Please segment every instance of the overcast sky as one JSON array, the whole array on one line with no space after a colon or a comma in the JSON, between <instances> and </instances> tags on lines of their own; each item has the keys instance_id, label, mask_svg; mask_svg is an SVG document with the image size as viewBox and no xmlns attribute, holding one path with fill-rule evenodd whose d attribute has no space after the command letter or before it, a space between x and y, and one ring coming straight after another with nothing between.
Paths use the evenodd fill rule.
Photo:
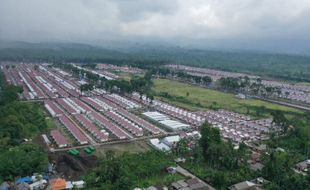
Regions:
<instances>
[{"instance_id":1,"label":"overcast sky","mask_svg":"<svg viewBox=\"0 0 310 190\"><path fill-rule=\"evenodd\" d=\"M144 38L177 39L237 39L241 38L250 39L301 39L308 38L310 31L310 0L0 0L0 39L9 40L43 41L56 40L76 41L106 39L121 37L126 39L143 37Z\"/></svg>"}]
</instances>

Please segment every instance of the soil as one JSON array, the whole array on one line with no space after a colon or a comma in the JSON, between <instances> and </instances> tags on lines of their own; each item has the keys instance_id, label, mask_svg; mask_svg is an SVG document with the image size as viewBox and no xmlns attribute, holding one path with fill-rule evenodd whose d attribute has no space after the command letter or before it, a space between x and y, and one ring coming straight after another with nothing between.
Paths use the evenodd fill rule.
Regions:
<instances>
[{"instance_id":1,"label":"soil","mask_svg":"<svg viewBox=\"0 0 310 190\"><path fill-rule=\"evenodd\" d=\"M82 152L81 152L79 156L74 156L70 155L66 152L58 152L54 153L50 153L49 156L49 160L51 164L52 162L55 166L56 175L59 177L63 177L68 180L80 180L82 175L86 174L89 170L97 166L98 160L96 156L92 155L87 155Z\"/></svg>"}]
</instances>

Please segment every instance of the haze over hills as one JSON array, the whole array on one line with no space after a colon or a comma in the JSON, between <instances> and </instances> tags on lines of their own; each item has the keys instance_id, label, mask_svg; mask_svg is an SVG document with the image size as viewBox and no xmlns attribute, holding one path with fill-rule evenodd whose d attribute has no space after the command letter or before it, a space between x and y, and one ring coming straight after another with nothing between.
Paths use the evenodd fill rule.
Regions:
<instances>
[{"instance_id":1,"label":"haze over hills","mask_svg":"<svg viewBox=\"0 0 310 190\"><path fill-rule=\"evenodd\" d=\"M151 1L144 0L132 1L107 1L96 0L88 2L81 0L67 1L65 5L60 1L43 3L37 0L24 1L10 0L3 0L0 4L0 40L13 41L23 41L39 43L45 42L52 43L76 43L96 45L106 48L121 48L141 46L168 46L195 49L258 51L277 53L302 54L310 54L309 24L308 20L310 7L309 1L305 0L296 1L285 0L280 3L276 0L262 1L225 0L220 2L207 0ZM41 7L49 7L47 9Z\"/></svg>"},{"instance_id":2,"label":"haze over hills","mask_svg":"<svg viewBox=\"0 0 310 190\"><path fill-rule=\"evenodd\" d=\"M202 40L184 39L180 40L174 39L167 40L143 38L137 39L125 40L107 40L85 41L54 41L33 42L19 41L14 41L0 40L0 48L50 48L69 47L76 48L75 45L86 48L90 48L99 47L107 49L117 50L125 52L148 48L162 48L160 47L171 48L198 49L202 50L225 51L231 51L229 52L238 51L251 52L288 54L299 55L310 55L310 40L304 39L271 39L267 40L261 39L210 39Z\"/></svg>"},{"instance_id":3,"label":"haze over hills","mask_svg":"<svg viewBox=\"0 0 310 190\"><path fill-rule=\"evenodd\" d=\"M51 43L7 42L1 43L0 50L0 59L5 60L32 61L42 61L61 62L65 61L80 62L105 62L121 64L132 64L145 67L155 64L182 64L238 72L243 72L265 76L278 77L288 80L301 81L308 81L310 77L310 56L295 54L272 53L264 51L226 50L217 50L203 49L156 44L125 43L109 41L105 43L99 41L97 45L92 45L81 43Z\"/></svg>"}]
</instances>

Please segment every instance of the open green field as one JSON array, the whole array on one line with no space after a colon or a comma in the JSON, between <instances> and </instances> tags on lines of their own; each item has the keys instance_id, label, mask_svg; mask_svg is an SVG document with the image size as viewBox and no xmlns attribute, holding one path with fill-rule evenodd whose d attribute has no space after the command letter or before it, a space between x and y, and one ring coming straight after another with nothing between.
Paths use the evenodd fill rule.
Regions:
<instances>
[{"instance_id":1,"label":"open green field","mask_svg":"<svg viewBox=\"0 0 310 190\"><path fill-rule=\"evenodd\" d=\"M104 156L107 151L112 151L119 155L123 154L124 152L135 153L139 153L144 152L150 150L150 148L146 141L136 141L134 142L123 143L119 144L107 145L99 147L96 147L96 152L95 154L100 157Z\"/></svg>"},{"instance_id":2,"label":"open green field","mask_svg":"<svg viewBox=\"0 0 310 190\"><path fill-rule=\"evenodd\" d=\"M142 77L145 75L143 74L133 74L125 72L114 72L115 74L119 76L120 79L125 79L123 80L129 81L135 76Z\"/></svg>"},{"instance_id":3,"label":"open green field","mask_svg":"<svg viewBox=\"0 0 310 190\"><path fill-rule=\"evenodd\" d=\"M251 99L241 100L243 99L236 98L234 94L226 93L218 91L200 87L194 86L187 84L171 80L165 79L154 79L154 85L153 89L157 95L162 92L165 92L177 98L172 98L160 97L162 100L171 102L177 105L184 107L188 109L200 109L204 110L209 108L215 105L219 108L225 109L254 116L267 116L271 110L278 110L285 111L287 114L304 113L300 110L288 107L259 100ZM263 105L266 108L262 108Z\"/></svg>"},{"instance_id":4,"label":"open green field","mask_svg":"<svg viewBox=\"0 0 310 190\"><path fill-rule=\"evenodd\" d=\"M47 129L49 129L49 130L53 129L57 127L53 119L54 118L48 117L45 118L47 125Z\"/></svg>"},{"instance_id":5,"label":"open green field","mask_svg":"<svg viewBox=\"0 0 310 190\"><path fill-rule=\"evenodd\" d=\"M301 82L296 84L301 85L310 86L310 82Z\"/></svg>"},{"instance_id":6,"label":"open green field","mask_svg":"<svg viewBox=\"0 0 310 190\"><path fill-rule=\"evenodd\" d=\"M116 74L122 79L127 80L125 81L130 81L132 77L132 74L124 72L117 72Z\"/></svg>"}]
</instances>

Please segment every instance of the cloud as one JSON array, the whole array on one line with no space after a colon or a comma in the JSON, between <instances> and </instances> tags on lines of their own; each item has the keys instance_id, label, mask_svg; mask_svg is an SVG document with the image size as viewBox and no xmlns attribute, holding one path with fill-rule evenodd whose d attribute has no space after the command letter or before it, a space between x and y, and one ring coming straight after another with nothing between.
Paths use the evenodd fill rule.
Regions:
<instances>
[{"instance_id":1,"label":"cloud","mask_svg":"<svg viewBox=\"0 0 310 190\"><path fill-rule=\"evenodd\" d=\"M180 39L184 38L191 39L214 39L255 38L306 38L310 31L310 0L304 0L192 0L80 0L0 0L0 39L37 41L46 40L90 40L105 39L121 37L125 38L140 37L170 39L168 38Z\"/></svg>"}]
</instances>

